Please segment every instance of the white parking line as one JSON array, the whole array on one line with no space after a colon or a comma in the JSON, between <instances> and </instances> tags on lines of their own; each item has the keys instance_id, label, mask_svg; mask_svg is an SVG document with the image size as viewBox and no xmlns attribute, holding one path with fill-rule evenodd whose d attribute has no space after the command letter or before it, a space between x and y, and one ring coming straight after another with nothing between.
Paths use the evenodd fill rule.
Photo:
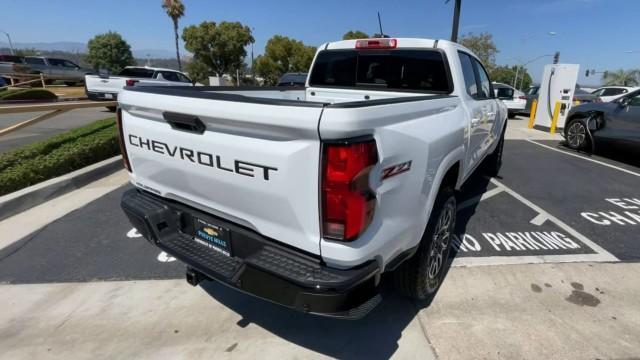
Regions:
<instances>
[{"instance_id":1,"label":"white parking line","mask_svg":"<svg viewBox=\"0 0 640 360\"><path fill-rule=\"evenodd\" d=\"M535 225L540 226L548 219L544 214L539 214L531 220L530 223Z\"/></svg>"},{"instance_id":2,"label":"white parking line","mask_svg":"<svg viewBox=\"0 0 640 360\"><path fill-rule=\"evenodd\" d=\"M640 173L639 173L626 169L604 162L589 158L582 156L566 151L561 150L554 147L539 143L533 140L527 139L526 141L551 150L562 153L566 155L571 156L602 165L611 168L630 174L636 176L640 177Z\"/></svg>"},{"instance_id":3,"label":"white parking line","mask_svg":"<svg viewBox=\"0 0 640 360\"><path fill-rule=\"evenodd\" d=\"M475 197L469 199L459 204L457 208L457 211L461 211L461 210L485 200L494 196L504 191L502 188L498 187L495 188L485 192L482 194Z\"/></svg>"}]
</instances>

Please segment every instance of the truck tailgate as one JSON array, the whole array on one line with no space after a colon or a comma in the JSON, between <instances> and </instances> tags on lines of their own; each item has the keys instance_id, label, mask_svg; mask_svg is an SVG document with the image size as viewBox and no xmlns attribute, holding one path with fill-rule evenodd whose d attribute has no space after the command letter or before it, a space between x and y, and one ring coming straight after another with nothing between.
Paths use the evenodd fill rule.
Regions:
<instances>
[{"instance_id":1,"label":"truck tailgate","mask_svg":"<svg viewBox=\"0 0 640 360\"><path fill-rule=\"evenodd\" d=\"M319 229L318 182L320 146L317 128L322 110L322 104L271 104L167 95L124 90L119 97L122 114L124 140L133 172L131 178L135 185L157 194L207 211L213 214L251 229L265 236L318 255L320 236ZM186 121L202 123L204 130L185 130L181 124Z\"/></svg>"}]
</instances>

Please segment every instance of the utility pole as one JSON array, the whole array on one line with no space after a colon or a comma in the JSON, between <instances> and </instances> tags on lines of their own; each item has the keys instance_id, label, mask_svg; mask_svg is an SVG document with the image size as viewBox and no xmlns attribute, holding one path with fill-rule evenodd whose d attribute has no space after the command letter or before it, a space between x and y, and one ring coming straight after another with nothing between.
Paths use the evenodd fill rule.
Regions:
<instances>
[{"instance_id":1,"label":"utility pole","mask_svg":"<svg viewBox=\"0 0 640 360\"><path fill-rule=\"evenodd\" d=\"M0 31L1 32L5 34L8 40L10 50L12 55L15 55L15 53L11 39L11 38L8 32L2 31Z\"/></svg>"},{"instance_id":2,"label":"utility pole","mask_svg":"<svg viewBox=\"0 0 640 360\"><path fill-rule=\"evenodd\" d=\"M458 38L459 22L461 6L461 0L455 0L452 29L451 37L451 41L453 42L457 42ZM447 4L449 1L451 0L447 0Z\"/></svg>"}]
</instances>

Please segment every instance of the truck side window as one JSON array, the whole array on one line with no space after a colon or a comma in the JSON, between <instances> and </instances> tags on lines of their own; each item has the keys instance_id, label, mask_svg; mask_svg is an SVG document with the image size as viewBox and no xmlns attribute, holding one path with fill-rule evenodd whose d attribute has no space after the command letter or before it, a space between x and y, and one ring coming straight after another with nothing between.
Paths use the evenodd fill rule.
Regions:
<instances>
[{"instance_id":1,"label":"truck side window","mask_svg":"<svg viewBox=\"0 0 640 360\"><path fill-rule=\"evenodd\" d=\"M471 57L467 54L459 51L459 55L462 67L463 77L464 75L465 87L467 92L471 97L476 98L478 97L478 85L476 79L472 61Z\"/></svg>"},{"instance_id":2,"label":"truck side window","mask_svg":"<svg viewBox=\"0 0 640 360\"><path fill-rule=\"evenodd\" d=\"M477 97L484 99L493 98L492 93L491 89L492 89L491 83L487 73L483 66L477 60L473 59L473 62L477 70L478 76L479 77L480 91Z\"/></svg>"}]
</instances>

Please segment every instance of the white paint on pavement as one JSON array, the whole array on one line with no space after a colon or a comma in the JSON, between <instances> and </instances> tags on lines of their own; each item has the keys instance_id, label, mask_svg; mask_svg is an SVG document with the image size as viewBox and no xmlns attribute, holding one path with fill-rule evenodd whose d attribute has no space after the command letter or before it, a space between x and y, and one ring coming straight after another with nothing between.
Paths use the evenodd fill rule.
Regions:
<instances>
[{"instance_id":1,"label":"white paint on pavement","mask_svg":"<svg viewBox=\"0 0 640 360\"><path fill-rule=\"evenodd\" d=\"M526 141L537 145L563 154L581 159L602 165L628 174L640 177L640 173L639 173L626 169L604 162L582 156L566 151L558 149L554 147L539 143L533 140L527 139Z\"/></svg>"},{"instance_id":2,"label":"white paint on pavement","mask_svg":"<svg viewBox=\"0 0 640 360\"><path fill-rule=\"evenodd\" d=\"M530 223L535 225L540 226L547 220L547 217L543 214L539 214L531 220Z\"/></svg>"},{"instance_id":3,"label":"white paint on pavement","mask_svg":"<svg viewBox=\"0 0 640 360\"><path fill-rule=\"evenodd\" d=\"M164 263L176 261L176 258L173 257L167 254L167 253L163 251L157 256L157 260L160 262L164 262Z\"/></svg>"},{"instance_id":4,"label":"white paint on pavement","mask_svg":"<svg viewBox=\"0 0 640 360\"><path fill-rule=\"evenodd\" d=\"M498 187L497 187L495 188L487 191L482 194L467 200L459 204L458 203L457 211L460 211L466 208L474 205L480 202L488 199L504 191L502 189Z\"/></svg>"},{"instance_id":5,"label":"white paint on pavement","mask_svg":"<svg viewBox=\"0 0 640 360\"><path fill-rule=\"evenodd\" d=\"M129 238L135 238L142 237L142 233L141 235L136 228L132 228L131 230L127 232L126 236Z\"/></svg>"}]
</instances>

